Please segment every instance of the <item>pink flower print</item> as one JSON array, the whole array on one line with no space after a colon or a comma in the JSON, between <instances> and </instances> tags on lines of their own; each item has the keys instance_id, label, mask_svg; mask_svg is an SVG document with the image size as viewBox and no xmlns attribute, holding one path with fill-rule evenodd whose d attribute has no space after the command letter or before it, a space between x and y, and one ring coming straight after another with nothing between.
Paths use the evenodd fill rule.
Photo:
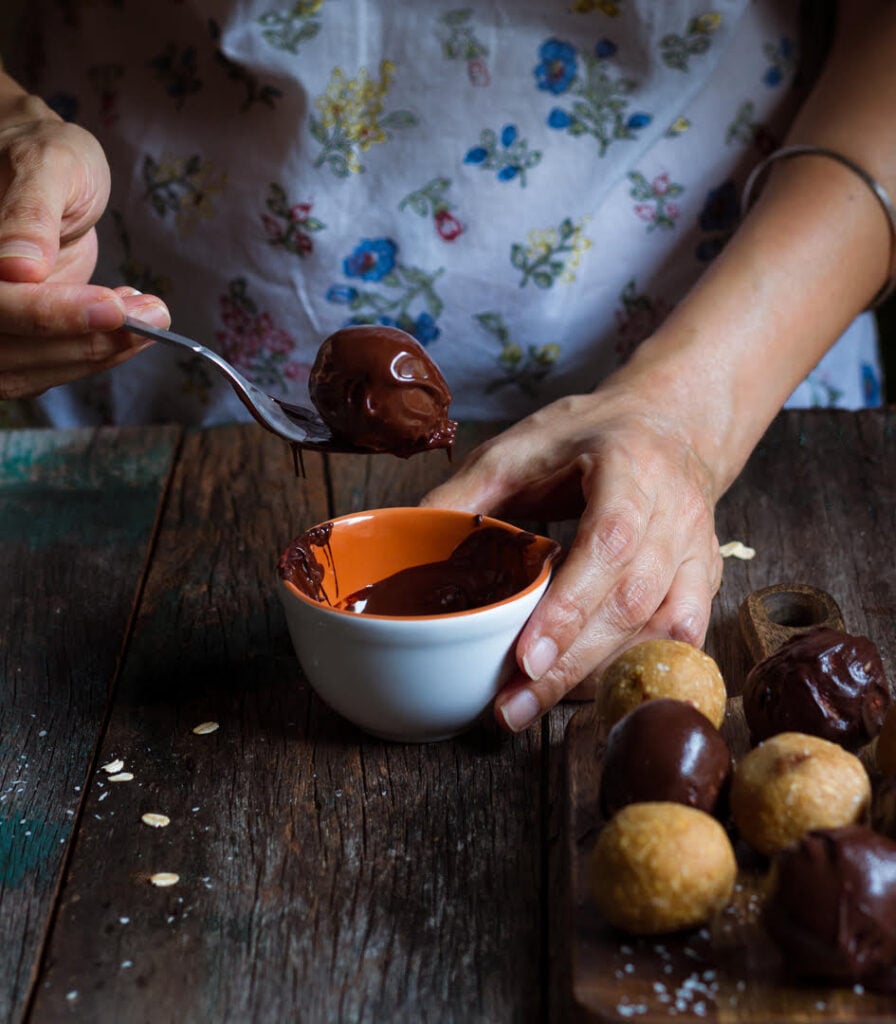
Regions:
<instances>
[{"instance_id":1,"label":"pink flower print","mask_svg":"<svg viewBox=\"0 0 896 1024\"><path fill-rule=\"evenodd\" d=\"M308 365L299 363L294 361L289 361L283 365L283 376L290 381L300 383L307 383L310 375L310 368Z\"/></svg>"},{"instance_id":2,"label":"pink flower print","mask_svg":"<svg viewBox=\"0 0 896 1024\"><path fill-rule=\"evenodd\" d=\"M434 220L437 231L441 238L447 241L453 241L463 233L463 225L447 208L443 208L434 213Z\"/></svg>"},{"instance_id":3,"label":"pink flower print","mask_svg":"<svg viewBox=\"0 0 896 1024\"><path fill-rule=\"evenodd\" d=\"M268 312L259 312L249 295L246 280L237 279L231 282L229 292L221 298L220 307L225 330L216 333L222 355L260 386L285 388L286 380L300 379L305 370L302 365L288 358L295 349L294 339L276 323Z\"/></svg>"},{"instance_id":4,"label":"pink flower print","mask_svg":"<svg viewBox=\"0 0 896 1024\"><path fill-rule=\"evenodd\" d=\"M467 62L467 67L468 79L473 86L484 87L490 85L491 80L488 66L482 58L475 58Z\"/></svg>"},{"instance_id":5,"label":"pink flower print","mask_svg":"<svg viewBox=\"0 0 896 1024\"><path fill-rule=\"evenodd\" d=\"M670 181L669 174L664 172L657 175L650 181L638 171L632 171L627 175L632 185L630 195L636 202L633 208L636 215L648 224L648 232L657 228L666 229L674 228L681 208L671 200L683 193L684 186Z\"/></svg>"},{"instance_id":6,"label":"pink flower print","mask_svg":"<svg viewBox=\"0 0 896 1024\"><path fill-rule=\"evenodd\" d=\"M638 203L634 208L637 216L641 219L648 222L653 222L656 218L656 211L654 207L644 203Z\"/></svg>"},{"instance_id":7,"label":"pink flower print","mask_svg":"<svg viewBox=\"0 0 896 1024\"><path fill-rule=\"evenodd\" d=\"M453 206L446 197L452 181L442 176L432 179L421 188L407 195L399 204L399 210L409 209L423 217L431 217L437 232L444 241L454 241L464 232L464 225L452 212Z\"/></svg>"},{"instance_id":8,"label":"pink flower print","mask_svg":"<svg viewBox=\"0 0 896 1024\"><path fill-rule=\"evenodd\" d=\"M268 212L261 215L262 223L270 244L281 247L303 258L313 252L313 241L310 233L322 230L325 226L319 219L312 216L313 203L307 202L300 202L290 205L284 188L276 183L271 183L266 204Z\"/></svg>"}]
</instances>

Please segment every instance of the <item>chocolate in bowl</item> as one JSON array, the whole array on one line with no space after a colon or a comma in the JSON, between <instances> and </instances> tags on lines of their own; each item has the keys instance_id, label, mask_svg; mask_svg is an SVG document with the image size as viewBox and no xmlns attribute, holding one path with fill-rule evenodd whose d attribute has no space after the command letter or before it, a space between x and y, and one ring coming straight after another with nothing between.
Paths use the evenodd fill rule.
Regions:
<instances>
[{"instance_id":1,"label":"chocolate in bowl","mask_svg":"<svg viewBox=\"0 0 896 1024\"><path fill-rule=\"evenodd\" d=\"M468 611L504 601L529 586L559 553L560 544L545 541L526 531L509 531L503 526L483 524L483 516L473 516L470 533L460 541L446 558L406 567L342 596L328 594L324 583L325 567L314 551L319 550L325 562L331 565L338 592L338 566L334 563L330 543L330 524L320 524L294 540L281 559L279 573L309 598L341 610L372 615L403 616L426 616Z\"/></svg>"},{"instance_id":2,"label":"chocolate in bowl","mask_svg":"<svg viewBox=\"0 0 896 1024\"><path fill-rule=\"evenodd\" d=\"M348 514L316 525L289 544L280 559L278 590L293 645L306 680L325 703L364 730L385 739L418 742L447 738L473 726L516 670L515 646L520 632L547 587L559 547L556 542L495 519L452 510L408 506ZM455 572L451 556L458 548L470 554L466 541L500 552L490 575L467 603L493 602L460 610L422 613L415 597L408 614L359 613L340 606L371 585L420 567L441 566ZM491 527L509 534L510 541L494 543ZM424 597L430 584L428 567L423 574ZM403 584L398 587L403 602L408 592ZM481 551L472 561L487 561ZM504 559L508 559L512 569L505 574Z\"/></svg>"}]
</instances>

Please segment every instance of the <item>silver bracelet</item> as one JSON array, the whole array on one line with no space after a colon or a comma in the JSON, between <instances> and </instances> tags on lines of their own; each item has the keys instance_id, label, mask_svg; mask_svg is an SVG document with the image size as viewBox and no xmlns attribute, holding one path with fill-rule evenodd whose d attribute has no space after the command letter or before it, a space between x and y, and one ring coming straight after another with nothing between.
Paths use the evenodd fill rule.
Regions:
<instances>
[{"instance_id":1,"label":"silver bracelet","mask_svg":"<svg viewBox=\"0 0 896 1024\"><path fill-rule=\"evenodd\" d=\"M893 273L894 258L896 258L896 209L886 189L870 174L861 166L848 157L834 150L812 145L792 145L775 150L754 167L746 181L741 198L741 217L745 216L751 204L755 187L763 173L776 161L803 155L813 155L822 156L835 160L850 169L867 185L879 202L887 218L890 230L890 268L887 279L871 301L868 308L872 309L880 305L896 289L896 277Z\"/></svg>"}]
</instances>

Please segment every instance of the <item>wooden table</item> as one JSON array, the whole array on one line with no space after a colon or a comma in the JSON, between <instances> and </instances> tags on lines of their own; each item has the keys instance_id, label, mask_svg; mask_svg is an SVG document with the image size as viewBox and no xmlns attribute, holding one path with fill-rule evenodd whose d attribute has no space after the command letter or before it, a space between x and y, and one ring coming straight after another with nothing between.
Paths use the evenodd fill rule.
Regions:
<instances>
[{"instance_id":1,"label":"wooden table","mask_svg":"<svg viewBox=\"0 0 896 1024\"><path fill-rule=\"evenodd\" d=\"M176 428L0 432L0 1020L118 1022L528 1021L569 1019L569 949L565 910L563 730L576 705L564 705L517 739L486 726L454 741L424 746L389 744L366 737L337 718L308 690L294 657L274 589L276 557L293 534L332 515L379 505L411 503L451 470L442 452L410 459L306 456L307 479L295 479L287 447L252 424L189 433ZM728 561L707 645L736 692L748 661L734 618L740 601L752 589L787 579L825 587L839 600L849 627L875 638L896 680L896 410L855 414L816 411L781 415L718 511L720 540L743 539L758 551L753 562ZM147 881L154 872L177 872L179 883L162 889ZM102 767L117 759L133 779L115 782ZM170 816L169 827L151 828L140 821L146 811ZM463 430L460 455L486 430ZM202 722L220 723L210 734L192 732Z\"/></svg>"}]
</instances>

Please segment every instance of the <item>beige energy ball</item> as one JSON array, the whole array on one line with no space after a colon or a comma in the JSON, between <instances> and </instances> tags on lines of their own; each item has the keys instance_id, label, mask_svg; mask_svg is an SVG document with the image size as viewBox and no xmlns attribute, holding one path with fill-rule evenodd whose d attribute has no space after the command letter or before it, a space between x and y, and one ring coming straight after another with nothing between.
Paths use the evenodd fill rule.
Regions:
<instances>
[{"instance_id":1,"label":"beige energy ball","mask_svg":"<svg viewBox=\"0 0 896 1024\"><path fill-rule=\"evenodd\" d=\"M588 862L589 889L597 907L611 925L633 934L654 935L695 927L704 923L727 904L732 892L737 870L734 852L725 830L714 817L697 809L670 802L648 802L626 805L603 827Z\"/></svg>"},{"instance_id":2,"label":"beige energy ball","mask_svg":"<svg viewBox=\"0 0 896 1024\"><path fill-rule=\"evenodd\" d=\"M868 813L871 797L870 779L861 761L838 744L807 734L790 732L775 735L754 748L736 764L730 794L731 816L742 838L759 853L771 855L798 841L806 833L814 829L832 828L861 821Z\"/></svg>"},{"instance_id":3,"label":"beige energy ball","mask_svg":"<svg viewBox=\"0 0 896 1024\"><path fill-rule=\"evenodd\" d=\"M608 728L643 702L657 698L671 698L689 702L707 717L716 728L720 727L724 718L727 698L725 683L715 660L698 648L685 642L665 639L650 639L627 649L607 667L599 680L596 697L599 713Z\"/></svg>"}]
</instances>

